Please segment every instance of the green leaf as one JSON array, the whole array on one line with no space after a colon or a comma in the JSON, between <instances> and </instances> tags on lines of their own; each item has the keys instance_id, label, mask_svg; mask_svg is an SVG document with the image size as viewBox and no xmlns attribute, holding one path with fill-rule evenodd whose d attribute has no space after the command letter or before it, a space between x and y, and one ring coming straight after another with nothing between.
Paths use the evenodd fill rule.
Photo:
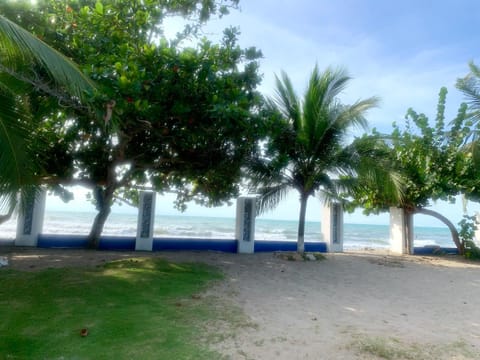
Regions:
<instances>
[{"instance_id":1,"label":"green leaf","mask_svg":"<svg viewBox=\"0 0 480 360\"><path fill-rule=\"evenodd\" d=\"M100 15L103 15L104 13L104 9L103 4L99 1L97 2L96 3L95 8L96 12Z\"/></svg>"},{"instance_id":2,"label":"green leaf","mask_svg":"<svg viewBox=\"0 0 480 360\"><path fill-rule=\"evenodd\" d=\"M84 100L88 99L88 93L93 93L95 86L78 68L74 63L62 54L11 21L0 15L0 47L3 51L4 56L0 59L0 65L4 66L8 69L14 69L18 64L19 58L22 63L27 63L33 61L39 64L48 71L52 79L58 84L65 87L70 94Z\"/></svg>"},{"instance_id":3,"label":"green leaf","mask_svg":"<svg viewBox=\"0 0 480 360\"><path fill-rule=\"evenodd\" d=\"M85 6L81 8L80 13L81 16L85 17L89 15L90 10L88 6Z\"/></svg>"}]
</instances>

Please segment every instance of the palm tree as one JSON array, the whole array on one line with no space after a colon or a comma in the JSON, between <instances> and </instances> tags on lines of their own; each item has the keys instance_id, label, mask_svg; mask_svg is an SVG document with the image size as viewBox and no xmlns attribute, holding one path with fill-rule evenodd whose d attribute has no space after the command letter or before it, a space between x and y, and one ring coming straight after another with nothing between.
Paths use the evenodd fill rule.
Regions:
<instances>
[{"instance_id":1,"label":"palm tree","mask_svg":"<svg viewBox=\"0 0 480 360\"><path fill-rule=\"evenodd\" d=\"M298 229L297 252L304 253L304 240L305 218L308 198L320 190L331 197L338 193L339 187L343 182L338 180L346 176L351 179L362 167L364 155L371 153L372 148L366 140L347 143L354 127L366 127L367 123L364 116L366 111L377 105L378 100L374 97L358 101L351 105L344 105L338 99L338 95L344 90L350 79L344 71L327 68L322 74L315 65L303 98L298 97L288 76L283 72L281 79L276 76L276 96L268 101L269 108L273 113L270 136L266 143L263 156L253 160L249 169L252 187L260 197L259 206L261 212L275 207L285 196L289 190L294 189L300 193L300 209Z\"/></svg>"},{"instance_id":2,"label":"palm tree","mask_svg":"<svg viewBox=\"0 0 480 360\"><path fill-rule=\"evenodd\" d=\"M473 61L469 63L470 73L464 77L457 80L456 86L464 95L467 101L468 107L468 111L467 115L472 121L471 131L466 136L464 149L467 153L471 153L476 168L480 168L480 151L479 147L480 123L480 68Z\"/></svg>"},{"instance_id":3,"label":"palm tree","mask_svg":"<svg viewBox=\"0 0 480 360\"><path fill-rule=\"evenodd\" d=\"M469 108L469 114L471 118L477 122L480 121L480 67L476 65L472 61L469 65L470 69L470 73L463 78L458 79L456 85L459 90L464 94L468 102Z\"/></svg>"},{"instance_id":4,"label":"palm tree","mask_svg":"<svg viewBox=\"0 0 480 360\"><path fill-rule=\"evenodd\" d=\"M7 215L0 218L0 224L2 219L7 219L12 214L18 191L29 192L39 184L34 180L34 174L38 165L35 160L31 158L30 148L33 135L31 117L28 107L28 94L32 89L41 91L51 96L64 99L68 98L71 104L80 104L87 101L96 88L91 81L79 70L73 62L18 25L0 15L0 210L7 211ZM38 76L41 71L43 76Z\"/></svg>"}]
</instances>

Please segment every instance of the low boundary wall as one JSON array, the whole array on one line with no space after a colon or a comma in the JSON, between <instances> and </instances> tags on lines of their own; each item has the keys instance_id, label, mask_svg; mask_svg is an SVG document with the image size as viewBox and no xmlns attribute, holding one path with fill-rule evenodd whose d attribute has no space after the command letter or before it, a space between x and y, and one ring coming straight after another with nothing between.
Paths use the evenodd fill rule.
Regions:
<instances>
[{"instance_id":1,"label":"low boundary wall","mask_svg":"<svg viewBox=\"0 0 480 360\"><path fill-rule=\"evenodd\" d=\"M234 239L215 239L193 238L165 238L153 238L152 251L180 250L187 251L217 251L233 253L237 253L238 247L238 241ZM39 234L38 239L37 246L43 248L87 248L87 236L50 234ZM124 250L135 251L136 237L102 236L99 243L99 250ZM254 252L294 251L296 251L296 241L254 241ZM305 251L312 252L327 252L327 244L324 242L305 242Z\"/></svg>"}]
</instances>

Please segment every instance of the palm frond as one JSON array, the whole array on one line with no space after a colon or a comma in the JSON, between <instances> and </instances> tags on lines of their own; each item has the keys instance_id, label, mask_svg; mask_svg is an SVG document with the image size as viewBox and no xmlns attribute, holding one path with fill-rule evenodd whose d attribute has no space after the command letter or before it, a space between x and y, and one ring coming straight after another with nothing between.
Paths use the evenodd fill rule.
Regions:
<instances>
[{"instance_id":1,"label":"palm frond","mask_svg":"<svg viewBox=\"0 0 480 360\"><path fill-rule=\"evenodd\" d=\"M22 173L22 169L25 164L24 161L26 158L25 154L26 144L31 135L31 130L27 128L28 120L24 118L29 116L19 110L19 103L15 100L15 94L7 93L5 89L0 86L0 162L1 166L0 179L6 177L15 181L13 182L18 184ZM22 116L26 121L21 121Z\"/></svg>"},{"instance_id":2,"label":"palm frond","mask_svg":"<svg viewBox=\"0 0 480 360\"><path fill-rule=\"evenodd\" d=\"M16 194L12 193L10 193L3 196L0 196L0 225L10 220L15 211L17 207Z\"/></svg>"},{"instance_id":3,"label":"palm frond","mask_svg":"<svg viewBox=\"0 0 480 360\"><path fill-rule=\"evenodd\" d=\"M471 109L475 110L480 111L480 81L476 81L478 80L470 74L464 78L457 80L457 88L463 92Z\"/></svg>"},{"instance_id":4,"label":"palm frond","mask_svg":"<svg viewBox=\"0 0 480 360\"><path fill-rule=\"evenodd\" d=\"M470 73L463 78L457 79L456 87L464 94L468 104L469 108L469 117L476 122L480 121L480 69L473 61L469 63Z\"/></svg>"},{"instance_id":5,"label":"palm frond","mask_svg":"<svg viewBox=\"0 0 480 360\"><path fill-rule=\"evenodd\" d=\"M15 23L0 15L0 52L1 56L0 65L9 69L15 69L16 63L20 62L26 64L32 61L45 68L57 85L67 90L69 94L81 100L86 100L94 92L95 88L93 82L86 77L77 67L72 61Z\"/></svg>"},{"instance_id":6,"label":"palm frond","mask_svg":"<svg viewBox=\"0 0 480 360\"><path fill-rule=\"evenodd\" d=\"M335 200L338 200L340 191L338 180L333 180L328 174L324 173L319 175L315 180L318 185L318 189L316 195L323 199L327 202L331 202Z\"/></svg>"},{"instance_id":7,"label":"palm frond","mask_svg":"<svg viewBox=\"0 0 480 360\"><path fill-rule=\"evenodd\" d=\"M248 168L246 170L248 176L250 180L250 189L258 189L256 188L267 186L266 184L277 184L285 182L285 175L284 171L279 171L284 168L282 165L278 164L278 159L267 161L264 159L255 158L250 160Z\"/></svg>"},{"instance_id":8,"label":"palm frond","mask_svg":"<svg viewBox=\"0 0 480 360\"><path fill-rule=\"evenodd\" d=\"M29 144L34 132L29 126L30 123L28 115L28 111L22 108L21 102L17 101L17 95L0 85L0 192L1 196L0 203L0 209L10 208L12 203L15 202L18 191L33 182L31 176L35 173L36 165L33 161L30 152Z\"/></svg>"},{"instance_id":9,"label":"palm frond","mask_svg":"<svg viewBox=\"0 0 480 360\"><path fill-rule=\"evenodd\" d=\"M359 100L353 104L349 105L339 105L339 111L335 113L331 112L337 117L334 121L339 128L344 129L348 129L354 127L358 127L364 129L368 128L368 122L365 117L367 111L373 108L378 106L380 100L376 97L372 97L363 100Z\"/></svg>"},{"instance_id":10,"label":"palm frond","mask_svg":"<svg viewBox=\"0 0 480 360\"><path fill-rule=\"evenodd\" d=\"M351 194L361 192L365 189L369 189L368 191L373 192L385 199L384 203L389 203L402 204L405 193L405 182L401 174L393 169L390 159L390 151L383 138L376 136L366 136L354 140L352 144L344 149L340 162L344 161L349 166L342 166L344 179L350 179L350 182L344 181L343 185L344 187L343 191Z\"/></svg>"},{"instance_id":11,"label":"palm frond","mask_svg":"<svg viewBox=\"0 0 480 360\"><path fill-rule=\"evenodd\" d=\"M343 70L337 69L327 68L321 75L316 65L309 79L309 83L304 95L303 110L303 128L305 132L318 138L329 126L329 112L334 109L337 102L336 98L341 91L343 91L350 79Z\"/></svg>"},{"instance_id":12,"label":"palm frond","mask_svg":"<svg viewBox=\"0 0 480 360\"><path fill-rule=\"evenodd\" d=\"M292 83L290 79L286 73L282 71L282 75L281 79L275 76L276 80L276 91L275 96L272 101L280 111L286 119L288 119L291 121L294 128L297 129L300 124L301 114L301 105Z\"/></svg>"},{"instance_id":13,"label":"palm frond","mask_svg":"<svg viewBox=\"0 0 480 360\"><path fill-rule=\"evenodd\" d=\"M309 88L313 86L319 88L320 97L323 107L328 107L337 100L336 99L341 92L344 91L349 82L351 78L344 69L340 68L336 68L336 69L329 67L323 72L322 71L321 75L316 65L315 68L311 76Z\"/></svg>"},{"instance_id":14,"label":"palm frond","mask_svg":"<svg viewBox=\"0 0 480 360\"><path fill-rule=\"evenodd\" d=\"M287 184L277 184L279 185L259 188L256 193L258 194L257 205L257 216L271 210L275 209L281 201L285 199L287 195L290 188Z\"/></svg>"},{"instance_id":15,"label":"palm frond","mask_svg":"<svg viewBox=\"0 0 480 360\"><path fill-rule=\"evenodd\" d=\"M352 105L343 105L336 97L343 91L350 79L344 70L328 68L324 73L319 74L316 66L311 76L308 88L305 94L305 99L303 105L303 129L304 133L303 138L308 139L308 153L312 154L317 157L331 156L333 150L335 149L327 145L334 143L338 144L342 142L348 131L353 127L359 126L365 128L367 127L367 122L364 116L367 110L377 105L379 99L373 98L358 101Z\"/></svg>"}]
</instances>

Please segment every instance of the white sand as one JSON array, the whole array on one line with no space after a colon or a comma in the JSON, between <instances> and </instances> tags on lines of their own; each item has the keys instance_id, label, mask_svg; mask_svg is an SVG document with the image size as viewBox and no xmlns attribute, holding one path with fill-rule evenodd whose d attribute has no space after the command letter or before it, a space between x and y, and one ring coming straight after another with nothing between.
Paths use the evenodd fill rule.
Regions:
<instances>
[{"instance_id":1,"label":"white sand","mask_svg":"<svg viewBox=\"0 0 480 360\"><path fill-rule=\"evenodd\" d=\"M463 261L457 257L437 258L414 256L390 256L379 253L361 253L329 254L324 261L288 261L277 257L270 253L249 255L226 254L205 252L155 253L176 261L199 261L218 266L225 274L225 280L217 284L206 296L214 296L243 310L250 325L226 329L219 325L217 332L226 331L225 336L211 346L220 351L229 359L471 359L480 359L480 263L474 264ZM29 269L33 258L37 257L36 267L92 263L132 255L132 253L73 251L54 252L30 251L7 254L12 267Z\"/></svg>"},{"instance_id":2,"label":"white sand","mask_svg":"<svg viewBox=\"0 0 480 360\"><path fill-rule=\"evenodd\" d=\"M216 345L230 359L375 359L377 354L393 359L480 359L480 264L469 264L458 260L412 256L389 256L382 254L349 253L327 255L327 260L311 262L287 261L268 254L242 255L218 254L194 254L193 258L219 266L226 273L226 280L212 291L218 296L229 299L243 310L256 326L238 330L235 336ZM192 260L192 254L176 254L173 259Z\"/></svg>"}]
</instances>

